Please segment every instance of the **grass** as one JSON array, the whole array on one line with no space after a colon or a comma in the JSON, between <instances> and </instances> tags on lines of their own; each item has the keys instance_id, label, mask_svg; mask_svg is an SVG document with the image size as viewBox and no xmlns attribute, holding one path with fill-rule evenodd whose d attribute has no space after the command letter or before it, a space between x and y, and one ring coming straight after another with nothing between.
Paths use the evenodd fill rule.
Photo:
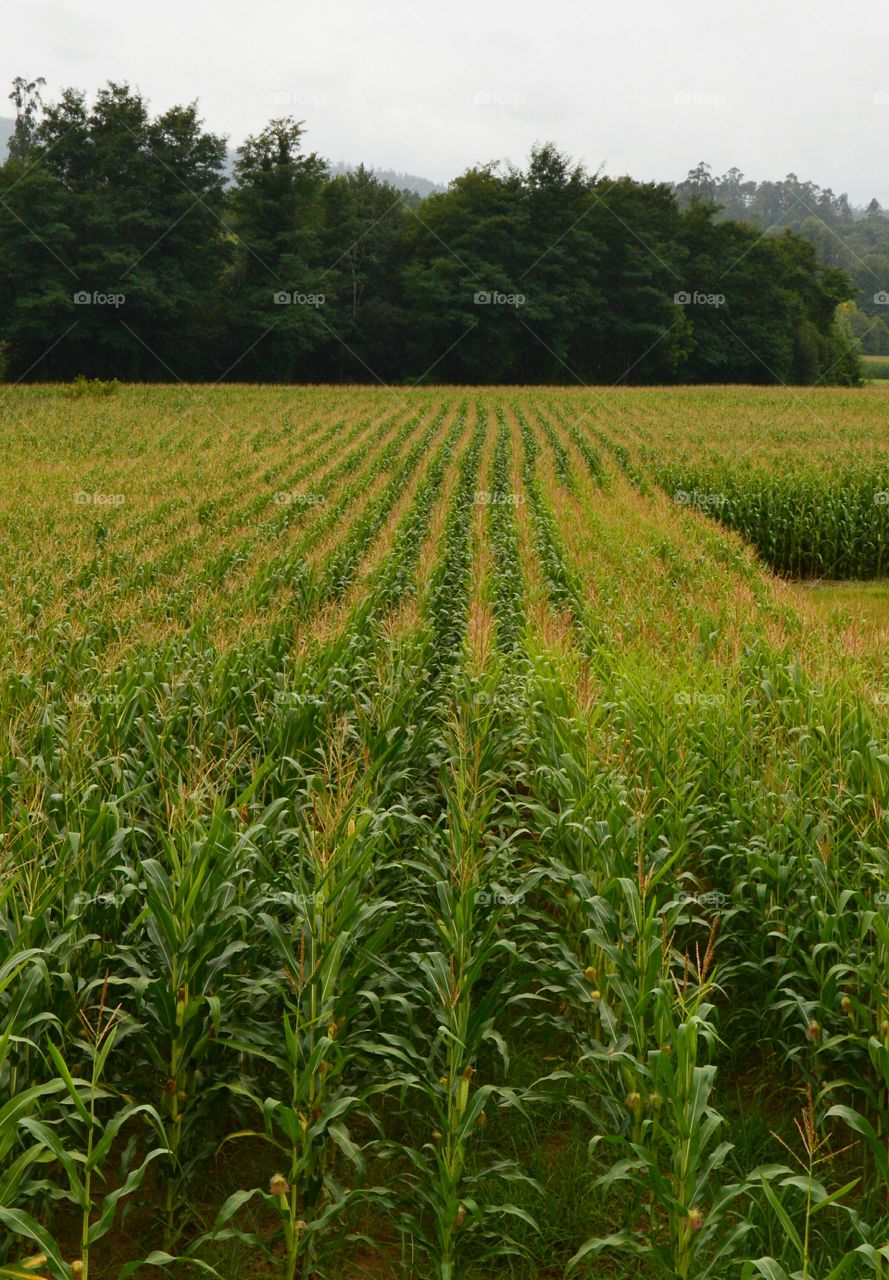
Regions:
<instances>
[{"instance_id":1,"label":"grass","mask_svg":"<svg viewBox=\"0 0 889 1280\"><path fill-rule=\"evenodd\" d=\"M6 584L0 619L0 1278L214 1274L226 1280L376 1276L400 1280L613 1275L651 1277L889 1275L889 714L885 580L798 580L826 564L863 577L882 569L882 503L888 456L879 390L785 393L749 388L576 391L122 387L86 399L53 387L10 388L0 402L0 560ZM709 494L732 494L733 518Z\"/></svg>"},{"instance_id":2,"label":"grass","mask_svg":"<svg viewBox=\"0 0 889 1280\"><path fill-rule=\"evenodd\" d=\"M806 598L825 616L843 625L859 624L875 632L889 627L889 582L882 580L872 582L816 581L808 583L802 588Z\"/></svg>"}]
</instances>

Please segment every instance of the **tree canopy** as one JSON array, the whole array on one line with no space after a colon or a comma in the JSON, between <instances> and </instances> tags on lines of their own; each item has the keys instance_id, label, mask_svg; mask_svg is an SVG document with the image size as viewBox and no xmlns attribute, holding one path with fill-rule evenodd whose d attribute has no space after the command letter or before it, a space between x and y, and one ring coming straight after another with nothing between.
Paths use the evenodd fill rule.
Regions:
<instances>
[{"instance_id":1,"label":"tree canopy","mask_svg":"<svg viewBox=\"0 0 889 1280\"><path fill-rule=\"evenodd\" d=\"M289 117L274 120L238 149L233 178L226 181L226 140L205 130L194 102L153 117L145 98L126 84L110 82L91 101L71 88L49 105L41 100L42 81L19 78L12 89L17 118L9 157L0 168L0 340L10 378L57 379L83 375L150 380L541 382L855 382L860 337L848 308L855 286L838 263L827 261L803 226L767 237L719 208L726 189L702 166L683 188L588 173L549 142L534 148L525 169L493 164L474 167L425 200L400 190L363 168L333 177L324 159L305 148L303 124ZM734 170L738 201L769 209L766 192L751 194ZM863 224L879 239L885 224L878 210Z\"/></svg>"}]
</instances>

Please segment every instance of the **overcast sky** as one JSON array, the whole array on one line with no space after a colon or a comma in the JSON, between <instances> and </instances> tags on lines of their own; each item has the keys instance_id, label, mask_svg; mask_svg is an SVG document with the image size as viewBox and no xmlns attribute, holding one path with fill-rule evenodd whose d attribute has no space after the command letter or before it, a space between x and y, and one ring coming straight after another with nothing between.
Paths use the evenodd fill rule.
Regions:
<instances>
[{"instance_id":1,"label":"overcast sky","mask_svg":"<svg viewBox=\"0 0 889 1280\"><path fill-rule=\"evenodd\" d=\"M473 163L502 158L521 164L535 141L553 140L590 168L654 179L678 179L703 158L719 173L734 165L757 180L795 173L862 203L873 195L889 207L889 8L879 0L665 0L332 0L150 0L0 0L0 81L6 87L15 75L46 76L50 95L69 84L91 91L108 78L127 80L146 94L155 110L197 98L208 126L238 142L273 116L291 113L307 122L307 146L328 158L403 170L444 182Z\"/></svg>"}]
</instances>

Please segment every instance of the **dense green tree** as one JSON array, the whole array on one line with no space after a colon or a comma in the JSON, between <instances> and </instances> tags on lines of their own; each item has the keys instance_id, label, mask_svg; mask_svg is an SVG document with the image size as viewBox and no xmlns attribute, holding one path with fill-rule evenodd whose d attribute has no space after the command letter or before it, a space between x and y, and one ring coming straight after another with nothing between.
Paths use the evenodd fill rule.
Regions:
<instances>
[{"instance_id":1,"label":"dense green tree","mask_svg":"<svg viewBox=\"0 0 889 1280\"><path fill-rule=\"evenodd\" d=\"M319 284L326 296L324 318L331 330L314 366L318 376L343 381L374 379L395 381L404 375L399 362L410 324L402 300L401 282L405 257L405 231L420 199L383 182L363 166L325 182L322 193L322 227L319 239Z\"/></svg>"},{"instance_id":2,"label":"dense green tree","mask_svg":"<svg viewBox=\"0 0 889 1280\"><path fill-rule=\"evenodd\" d=\"M758 183L746 179L736 168L716 178L705 163L700 165L673 188L680 205L686 210L693 202L706 203L715 209L717 219L749 222L768 235L780 234L785 230L796 231L815 248L820 264L843 269L853 284L858 307L876 319L886 305L881 296L889 291L889 221L876 198L871 200L865 210L853 211L847 196L799 179L791 173L783 181Z\"/></svg>"},{"instance_id":3,"label":"dense green tree","mask_svg":"<svg viewBox=\"0 0 889 1280\"><path fill-rule=\"evenodd\" d=\"M326 165L315 153L302 153L303 126L291 117L272 120L258 135L249 137L237 152L234 185L229 197L232 232L236 239L235 261L226 286L226 371L244 378L298 379L306 374L306 357L324 343L331 334L323 314L331 288L323 283L317 261L323 214L321 195L326 175Z\"/></svg>"},{"instance_id":4,"label":"dense green tree","mask_svg":"<svg viewBox=\"0 0 889 1280\"><path fill-rule=\"evenodd\" d=\"M518 280L521 270L516 220L520 197L519 175L500 176L492 165L471 169L453 182L448 192L427 198L418 216L406 225L407 255L404 282L406 307L415 320L406 353L408 376L418 377L433 372L436 379L462 381L508 380L520 327L518 305L487 300L499 296L516 297L523 292Z\"/></svg>"},{"instance_id":5,"label":"dense green tree","mask_svg":"<svg viewBox=\"0 0 889 1280\"><path fill-rule=\"evenodd\" d=\"M889 327L880 316L872 317L860 309L853 300L841 304L837 311L837 324L847 341L858 346L859 350L867 355L889 355Z\"/></svg>"},{"instance_id":6,"label":"dense green tree","mask_svg":"<svg viewBox=\"0 0 889 1280\"><path fill-rule=\"evenodd\" d=\"M70 222L70 198L64 187L41 167L22 159L11 159L0 167L0 337L5 347L5 376L12 379L65 376L71 350L67 344L77 319L72 296L77 286L75 233Z\"/></svg>"},{"instance_id":7,"label":"dense green tree","mask_svg":"<svg viewBox=\"0 0 889 1280\"><path fill-rule=\"evenodd\" d=\"M26 160L14 158L0 169L0 275L6 336L14 353L13 368L19 375L37 361L40 376L104 375L168 380L201 376L211 347L219 278L227 250L221 228L225 141L202 131L195 106L173 108L152 122L144 99L125 85L109 83L89 108L83 94L67 89L30 130Z\"/></svg>"},{"instance_id":8,"label":"dense green tree","mask_svg":"<svg viewBox=\"0 0 889 1280\"><path fill-rule=\"evenodd\" d=\"M520 182L520 214L517 239L521 257L516 284L527 300L517 315L522 326L518 336L519 364L510 371L514 381L584 382L596 379L598 354L604 352L609 333L607 298L602 287L602 273L608 250L607 239L602 235L601 202L594 188L594 180L550 143L533 149L526 173L517 176Z\"/></svg>"},{"instance_id":9,"label":"dense green tree","mask_svg":"<svg viewBox=\"0 0 889 1280\"><path fill-rule=\"evenodd\" d=\"M592 212L593 227L605 247L599 277L599 290L607 302L590 374L593 381L672 381L684 367L692 336L688 314L674 306L673 297L687 285L680 254L678 209L665 184L640 184L625 177L615 182L599 178L590 189L595 199Z\"/></svg>"},{"instance_id":10,"label":"dense green tree","mask_svg":"<svg viewBox=\"0 0 889 1280\"><path fill-rule=\"evenodd\" d=\"M750 226L717 220L713 207L694 203L683 216L681 239L685 249L686 293L702 299L687 307L693 327L694 347L683 374L693 381L814 383L824 376L830 381L849 380L848 348L832 325L837 306L850 294L843 272L819 265L813 247L791 232L777 237L762 237Z\"/></svg>"},{"instance_id":11,"label":"dense green tree","mask_svg":"<svg viewBox=\"0 0 889 1280\"><path fill-rule=\"evenodd\" d=\"M45 80L42 76L30 82L24 77L16 77L13 81L13 87L9 97L15 108L15 123L13 133L8 143L8 154L12 159L22 160L26 157L31 146L38 116L42 105L41 90L45 85Z\"/></svg>"},{"instance_id":12,"label":"dense green tree","mask_svg":"<svg viewBox=\"0 0 889 1280\"><path fill-rule=\"evenodd\" d=\"M48 106L40 101L41 80L18 79L12 91L18 113L11 156L0 168L0 337L7 377L65 378L78 374L149 379L201 379L602 383L693 381L854 382L859 349L889 341L883 318L889 289L889 226L877 206L855 222L845 200L790 175L781 184L750 184L737 169L717 179L703 163L677 188L588 173L550 143L534 148L526 168L478 165L426 200L398 190L363 168L331 178L324 160L303 148L303 127L291 117L276 119L239 148L232 183L225 183L225 140L205 131L193 103L152 117L146 100L127 85L110 82L92 100L70 88ZM858 290L867 276L871 300L834 322L840 304L853 295L847 275L851 255ZM723 200L742 220L727 218Z\"/></svg>"}]
</instances>

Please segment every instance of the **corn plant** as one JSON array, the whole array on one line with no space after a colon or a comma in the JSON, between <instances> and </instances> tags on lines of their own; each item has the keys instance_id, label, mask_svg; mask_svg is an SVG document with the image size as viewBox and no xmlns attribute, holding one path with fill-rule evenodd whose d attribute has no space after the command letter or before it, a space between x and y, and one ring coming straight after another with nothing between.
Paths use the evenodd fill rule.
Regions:
<instances>
[{"instance_id":1,"label":"corn plant","mask_svg":"<svg viewBox=\"0 0 889 1280\"><path fill-rule=\"evenodd\" d=\"M182 1210L187 1206L187 1184L192 1168L209 1154L205 1120L219 1085L220 1053L216 1043L223 1020L233 1016L237 992L228 970L248 948L248 925L251 919L248 844L236 837L227 813L218 807L206 832L193 829L167 841L165 865L158 859L145 859L139 868L144 904L133 928L144 928L147 944L128 959L141 978L141 995L136 1005L137 1016L144 1020L146 1033L141 1042L158 1081L159 1103L167 1125L169 1153L165 1198L165 1243L169 1246L180 1231Z\"/></svg>"},{"instance_id":2,"label":"corn plant","mask_svg":"<svg viewBox=\"0 0 889 1280\"><path fill-rule=\"evenodd\" d=\"M883 496L887 489L887 473L880 468L855 466L835 467L827 474L804 467L778 473L750 467L734 467L723 461L710 469L691 459L652 467L656 481L667 494L686 506L699 509L745 536L776 571L798 577L861 578L880 577L885 571L889 521Z\"/></svg>"},{"instance_id":3,"label":"corn plant","mask_svg":"<svg viewBox=\"0 0 889 1280\"><path fill-rule=\"evenodd\" d=\"M10 1210L22 1199L25 1190L33 1190L36 1167L53 1158L41 1140L26 1143L23 1139L26 1132L24 1121L39 1115L49 1099L65 1090L65 1081L59 1077L20 1088L16 1088L11 1049L17 1009L6 1010L5 1028L0 1036L0 1077L7 1100L0 1108L0 1205ZM13 956L0 968L0 993L12 985L22 972L36 958L37 952L24 952ZM32 1239L39 1240L39 1229L25 1218L18 1218L19 1225L31 1225ZM39 1056L37 1046L29 1041L28 1046L34 1053L35 1058ZM14 1038L21 1043L23 1037L19 1034ZM0 1252L0 1265L6 1252Z\"/></svg>"},{"instance_id":4,"label":"corn plant","mask_svg":"<svg viewBox=\"0 0 889 1280\"><path fill-rule=\"evenodd\" d=\"M470 676L460 678L456 707L447 732L448 750L442 778L443 807L439 821L425 829L421 856L412 861L424 899L413 915L424 950L410 952L402 976L404 1008L410 1010L408 1032L392 1042L406 1068L399 1074L400 1086L423 1107L423 1137L418 1145L399 1148L411 1160L414 1201L405 1214L411 1237L423 1246L439 1280L456 1280L464 1274L470 1252L489 1258L518 1250L505 1227L493 1230L493 1219L520 1220L536 1230L533 1218L514 1202L493 1202L484 1194L505 1178L534 1186L520 1167L482 1155L485 1137L502 1109L524 1106L520 1094L482 1075L490 1050L508 1067L508 1048L498 1025L498 1009L522 998L514 988L500 935L510 915L524 902L524 883L510 856L509 840L498 834L503 741L494 730L503 713L494 686L473 684Z\"/></svg>"},{"instance_id":5,"label":"corn plant","mask_svg":"<svg viewBox=\"0 0 889 1280\"><path fill-rule=\"evenodd\" d=\"M169 1152L160 1115L150 1104L125 1103L107 1114L115 1094L102 1084L117 1035L117 1011L106 1009L107 987L105 983L93 1021L84 1016L85 1036L82 1045L89 1058L89 1079L76 1078L58 1046L48 1041L48 1058L64 1087L67 1112L55 1119L50 1111L41 1117L26 1114L19 1122L37 1149L58 1164L66 1184L56 1192L75 1206L80 1216L80 1257L66 1264L53 1237L25 1211L0 1208L0 1219L9 1230L38 1243L54 1280L69 1280L74 1274L88 1279L94 1246L113 1228L119 1204L139 1189L151 1162ZM152 1147L134 1167L129 1167L136 1149L134 1141L128 1144L121 1161L123 1181L96 1204L96 1184L107 1180L107 1168L112 1148L123 1127L137 1116L145 1116L159 1145Z\"/></svg>"},{"instance_id":6,"label":"corn plant","mask_svg":"<svg viewBox=\"0 0 889 1280\"><path fill-rule=\"evenodd\" d=\"M885 573L888 454L879 398L827 391L815 422L767 388L458 391L415 388L129 387L84 406L51 387L9 389L0 426L7 493L0 628L0 1201L5 1214L0 1275L101 1273L119 1253L121 1280L144 1267L230 1276L431 1275L457 1280L508 1268L515 1277L611 1264L680 1277L874 1275L884 1280L889 1181L889 1059L886 680L878 628L817 613L808 591L770 575ZM778 1154L801 1089L814 1098L799 1163ZM145 1242L121 1228L121 1212L144 1198ZM822 1140L829 1135L852 1170L829 1179ZM879 620L879 586L866 599Z\"/></svg>"},{"instance_id":7,"label":"corn plant","mask_svg":"<svg viewBox=\"0 0 889 1280\"><path fill-rule=\"evenodd\" d=\"M813 1093L810 1087L806 1106L795 1123L801 1146L801 1154L794 1150L782 1138L777 1139L802 1172L798 1174L792 1166L771 1166L757 1171L750 1181L761 1189L767 1211L774 1216L776 1226L783 1239L786 1253L790 1253L796 1266L793 1271L786 1271L782 1260L767 1256L747 1261L741 1270L745 1280L758 1276L774 1277L778 1280L812 1280L816 1276L839 1277L854 1268L859 1274L863 1263L878 1278L889 1274L889 1246L875 1246L867 1240L843 1253L839 1258L827 1256L818 1239L818 1228L828 1209L849 1215L856 1221L854 1213L841 1200L861 1181L857 1176L830 1193L816 1173L844 1152L831 1150L828 1136L819 1137ZM791 1197L796 1193L803 1196L802 1230L797 1228Z\"/></svg>"},{"instance_id":8,"label":"corn plant","mask_svg":"<svg viewBox=\"0 0 889 1280\"><path fill-rule=\"evenodd\" d=\"M254 1065L256 1084L240 1082L231 1086L239 1101L247 1100L262 1124L261 1130L240 1130L226 1137L228 1142L254 1137L267 1142L276 1155L267 1187L241 1189L228 1199L220 1212L212 1234L217 1238L238 1211L257 1196L280 1218L286 1280L313 1273L324 1251L331 1222L357 1199L378 1195L370 1188L347 1189L339 1164L360 1181L366 1165L348 1126L353 1113L367 1119L370 1098L381 1087L368 1072L380 1052L369 1034L375 1000L372 979L394 921L393 905L373 893L374 859L380 836L371 813L360 809L363 787L356 763L344 755L342 735L319 772L304 778L307 799L297 827L279 832L276 853L282 864L263 868L270 888L255 917L267 938L270 967L266 975L251 982L255 1008L278 1007L281 1013L269 1019L256 1019L256 1031L223 1037L222 1047L243 1055ZM259 1077L266 1081L263 1093L257 1091Z\"/></svg>"},{"instance_id":9,"label":"corn plant","mask_svg":"<svg viewBox=\"0 0 889 1280\"><path fill-rule=\"evenodd\" d=\"M681 978L672 970L669 952L664 958L660 984L653 991L653 1016L660 1044L640 1057L629 1048L613 1053L616 1066L638 1086L625 1097L631 1132L625 1137L603 1139L608 1143L627 1147L628 1153L599 1180L604 1187L628 1181L645 1190L645 1199L632 1201L637 1209L644 1205L640 1226L587 1241L570 1262L572 1270L592 1255L611 1248L643 1256L668 1277L711 1277L736 1250L751 1227L742 1220L729 1223L731 1207L741 1190L737 1183L713 1188L714 1175L724 1164L733 1144L715 1141L724 1122L713 1104L716 1067L699 1061L702 1049L713 1043L712 1006L706 1000L713 987L711 945L703 957L685 958Z\"/></svg>"}]
</instances>

